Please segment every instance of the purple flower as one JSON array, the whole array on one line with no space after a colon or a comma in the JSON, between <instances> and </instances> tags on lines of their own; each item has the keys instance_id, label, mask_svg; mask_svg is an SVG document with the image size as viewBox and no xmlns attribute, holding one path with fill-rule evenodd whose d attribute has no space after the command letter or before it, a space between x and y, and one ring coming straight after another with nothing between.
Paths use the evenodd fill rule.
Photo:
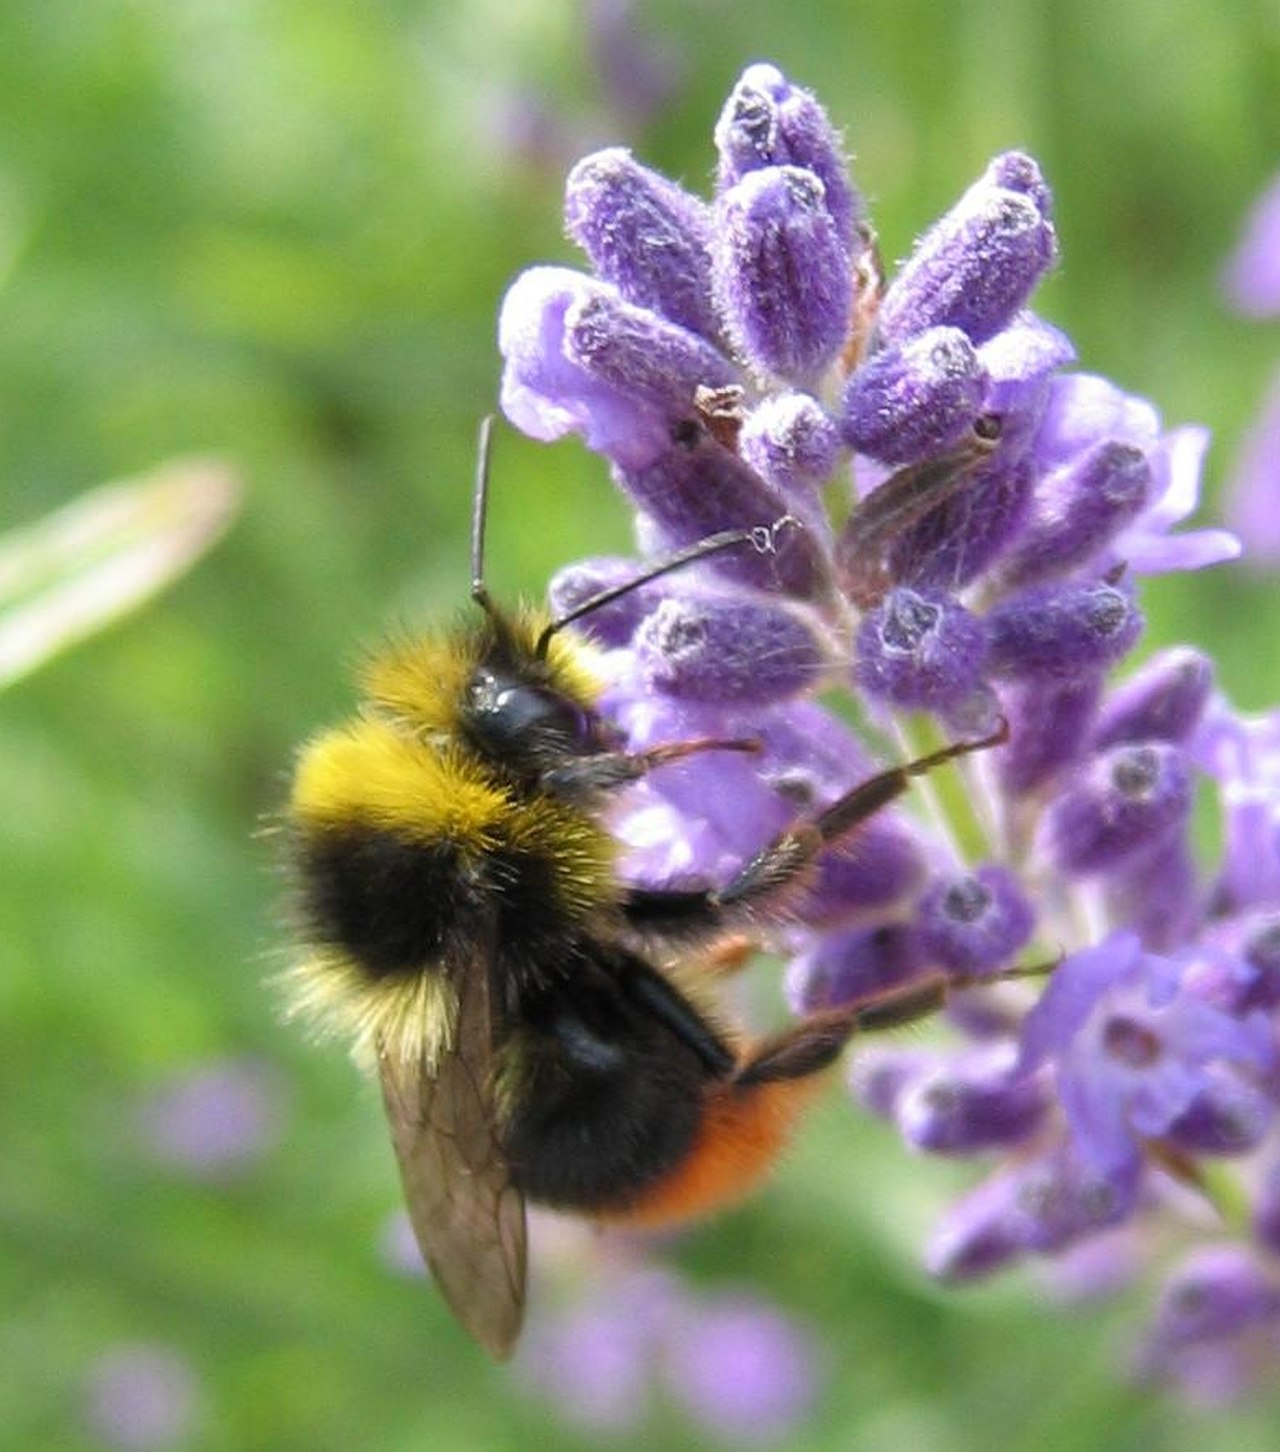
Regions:
<instances>
[{"instance_id":1,"label":"purple flower","mask_svg":"<svg viewBox=\"0 0 1280 1452\"><path fill-rule=\"evenodd\" d=\"M1251 210L1238 245L1228 261L1223 280L1229 300L1236 309L1247 316L1262 318L1280 314L1280 174L1269 183Z\"/></svg>"},{"instance_id":2,"label":"purple flower","mask_svg":"<svg viewBox=\"0 0 1280 1452\"><path fill-rule=\"evenodd\" d=\"M1035 1256L1081 1255L1122 1235L1136 1262L1148 1222L1168 1223L1194 1245L1204 1196L1234 1178L1225 1199L1252 1205L1258 1244L1280 1243L1280 1180L1257 1167L1274 1152L1280 1079L1280 711L1244 718L1216 691L1214 663L1192 646L1165 648L1135 670L1145 576L1208 566L1239 553L1231 534L1185 526L1197 508L1207 432L1191 424L1167 429L1153 404L1075 366L1073 343L1031 310L1033 289L1058 258L1050 188L1034 159L1015 151L999 155L883 282L864 201L845 173L840 139L815 97L765 63L745 70L718 119L714 194L699 198L616 149L588 156L570 175L565 217L592 271L536 266L513 282L502 311L503 408L537 439L576 433L603 458L634 512L640 554L655 557L726 529L752 529L770 548L728 552L635 589L583 621L605 648L603 714L627 749L698 738L756 740L757 753L706 751L654 772L619 796L614 811L624 878L648 885L726 884L778 834L815 818L885 767L958 738L992 743L823 847L754 915L752 929L785 958L788 1001L801 1014L897 995L890 1007L944 1000L951 1048L860 1050L853 1092L918 1150L988 1160L987 1176L943 1218L926 1255L937 1275L959 1281ZM756 1316L706 1320L705 1356L681 1360L681 1397L712 1429L770 1424L762 1402L789 1361L783 1342ZM563 611L642 567L596 558L560 572L552 596ZM728 1345L769 1347L743 1386L714 1370ZM1159 1356L1219 1355L1230 1337L1164 1334ZM1190 827L1197 791L1222 820L1221 850L1202 850ZM1272 1318L1222 1291L1221 1327L1250 1334ZM874 750L844 720L875 728Z\"/></svg>"},{"instance_id":3,"label":"purple flower","mask_svg":"<svg viewBox=\"0 0 1280 1452\"><path fill-rule=\"evenodd\" d=\"M151 1093L139 1105L134 1118L145 1147L159 1162L202 1178L217 1178L247 1171L275 1146L282 1128L283 1107L281 1087L267 1065L251 1061L224 1060L184 1072Z\"/></svg>"},{"instance_id":4,"label":"purple flower","mask_svg":"<svg viewBox=\"0 0 1280 1452\"><path fill-rule=\"evenodd\" d=\"M887 343L901 342L932 327L945 326L960 328L976 343L987 341L1011 321L1057 256L1056 234L1049 219L1050 195L1034 162L1020 153L998 157L948 214L922 237L909 261L888 290L880 315L880 332Z\"/></svg>"},{"instance_id":5,"label":"purple flower","mask_svg":"<svg viewBox=\"0 0 1280 1452\"><path fill-rule=\"evenodd\" d=\"M186 1359L176 1349L157 1344L122 1344L102 1354L88 1369L84 1394L84 1417L90 1436L102 1444L128 1452L145 1452L149 1449L171 1447L190 1441L199 1412L200 1392L196 1374Z\"/></svg>"},{"instance_id":6,"label":"purple flower","mask_svg":"<svg viewBox=\"0 0 1280 1452\"><path fill-rule=\"evenodd\" d=\"M963 331L954 327L936 327L912 337L900 346L887 346L874 355L865 366L852 373L844 395L842 431L846 443L867 456L892 465L917 462L956 446L973 426L981 412L988 391L988 379L976 349Z\"/></svg>"},{"instance_id":7,"label":"purple flower","mask_svg":"<svg viewBox=\"0 0 1280 1452\"><path fill-rule=\"evenodd\" d=\"M1242 542L1244 559L1251 567L1261 570L1273 569L1280 560L1280 392L1280 373L1272 379L1261 407L1244 438L1236 465L1227 489L1225 504L1225 519Z\"/></svg>"},{"instance_id":8,"label":"purple flower","mask_svg":"<svg viewBox=\"0 0 1280 1452\"><path fill-rule=\"evenodd\" d=\"M1247 1253L1229 1244L1204 1248L1187 1257L1174 1271L1166 1283L1151 1329L1137 1361L1144 1377L1173 1383L1190 1402L1214 1408L1234 1399L1258 1377L1269 1375L1280 1352L1280 1284Z\"/></svg>"},{"instance_id":9,"label":"purple flower","mask_svg":"<svg viewBox=\"0 0 1280 1452\"><path fill-rule=\"evenodd\" d=\"M532 1320L516 1366L525 1384L555 1404L563 1417L590 1433L617 1433L638 1430L663 1401L673 1402L700 1430L729 1445L772 1444L792 1431L812 1409L821 1379L823 1358L809 1333L759 1297L740 1294L697 1295L669 1274L637 1268L618 1273L602 1266L595 1288Z\"/></svg>"},{"instance_id":10,"label":"purple flower","mask_svg":"<svg viewBox=\"0 0 1280 1452\"><path fill-rule=\"evenodd\" d=\"M724 1296L698 1307L671 1340L665 1369L672 1394L693 1421L718 1439L736 1445L776 1444L788 1436L811 1410L816 1395L820 1360L816 1343L800 1327L754 1296Z\"/></svg>"},{"instance_id":11,"label":"purple flower","mask_svg":"<svg viewBox=\"0 0 1280 1452\"><path fill-rule=\"evenodd\" d=\"M1119 935L1066 961L1056 972L1026 1022L1022 1038L1023 1068L1028 1072L1053 1063L1058 1091L1075 1146L1082 1159L1106 1175L1129 1174L1147 1142L1168 1138L1180 1120L1233 1082L1242 1090L1250 1087L1249 1076L1271 1068L1276 1052L1268 1024L1261 1015L1239 1018L1218 1008L1182 986L1183 967L1174 960L1145 954L1135 936Z\"/></svg>"}]
</instances>

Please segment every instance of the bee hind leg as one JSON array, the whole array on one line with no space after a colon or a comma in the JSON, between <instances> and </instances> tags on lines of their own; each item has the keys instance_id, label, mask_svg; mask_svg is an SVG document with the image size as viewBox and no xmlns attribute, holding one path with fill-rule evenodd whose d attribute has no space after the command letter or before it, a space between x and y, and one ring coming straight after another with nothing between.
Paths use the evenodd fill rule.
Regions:
<instances>
[{"instance_id":1,"label":"bee hind leg","mask_svg":"<svg viewBox=\"0 0 1280 1452\"><path fill-rule=\"evenodd\" d=\"M979 975L933 973L912 982L875 993L842 1007L813 1013L787 1029L755 1046L736 1068L731 1083L744 1086L804 1078L823 1070L835 1061L854 1034L892 1030L922 1020L944 1008L952 992L1016 979L1045 976L1055 970L1058 960L1027 965L1017 964L999 972Z\"/></svg>"}]
</instances>

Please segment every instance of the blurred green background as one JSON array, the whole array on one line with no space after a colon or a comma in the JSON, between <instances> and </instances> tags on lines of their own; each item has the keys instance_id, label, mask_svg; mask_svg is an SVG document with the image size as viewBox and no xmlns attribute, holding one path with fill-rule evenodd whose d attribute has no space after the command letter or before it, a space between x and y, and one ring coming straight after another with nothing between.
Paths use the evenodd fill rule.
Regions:
<instances>
[{"instance_id":1,"label":"blurred green background","mask_svg":"<svg viewBox=\"0 0 1280 1452\"><path fill-rule=\"evenodd\" d=\"M155 606L12 690L0 718L0 1442L21 1450L101 1447L103 1358L142 1342L180 1358L191 1411L144 1445L221 1449L458 1449L601 1444L469 1345L422 1282L389 1269L381 1241L398 1195L378 1105L338 1049L318 1049L281 1024L266 977L283 961L269 823L299 738L349 707L348 662L389 621L435 617L463 600L473 433L497 394L494 318L505 283L528 262L572 257L559 232L560 176L575 152L618 140L698 188L712 170L711 124L743 63L768 57L818 93L846 135L890 260L1003 148L1032 149L1055 186L1064 262L1037 304L1075 338L1084 365L1215 431L1209 481L1219 486L1280 347L1280 325L1245 324L1223 309L1216 277L1248 204L1280 161L1280 12L1272 0L965 0L688 1L617 7L541 0L4 0L0 5L0 465L6 526L36 517L88 486L194 450L228 455L249 483L243 518L210 558ZM972 1175L917 1160L836 1099L758 1201L667 1249L695 1288L756 1287L825 1342L825 1384L809 1419L786 1440L799 1449L1272 1449L1277 1398L1206 1418L1126 1384L1120 1374L1145 1298L1073 1310L1048 1301L1030 1276L967 1292L930 1287L914 1258L935 1212ZM503 431L496 443L489 574L500 595L535 594L559 562L628 544L627 520L598 463L574 443L542 448ZM1218 653L1229 692L1253 708L1280 699L1280 625L1274 588L1229 569L1149 590L1153 642L1187 638ZM212 1166L156 1139L183 1076L223 1063L249 1068L247 1148ZM629 93L601 15L612 8L667 87L656 107ZM616 1446L681 1449L715 1441L660 1400Z\"/></svg>"}]
</instances>

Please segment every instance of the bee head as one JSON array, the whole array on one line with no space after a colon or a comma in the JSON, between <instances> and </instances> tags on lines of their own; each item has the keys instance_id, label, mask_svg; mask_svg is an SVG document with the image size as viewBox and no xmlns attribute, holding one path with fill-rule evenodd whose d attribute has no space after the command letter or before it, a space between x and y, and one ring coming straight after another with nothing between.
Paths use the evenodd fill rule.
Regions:
<instances>
[{"instance_id":1,"label":"bee head","mask_svg":"<svg viewBox=\"0 0 1280 1452\"><path fill-rule=\"evenodd\" d=\"M582 672L583 647L577 642L556 636L548 649L537 650L542 622L526 615L510 620L491 615L486 620L486 638L462 692L457 728L475 751L515 775L533 780L569 757L598 753L611 745L607 728L595 708L596 687Z\"/></svg>"}]
</instances>

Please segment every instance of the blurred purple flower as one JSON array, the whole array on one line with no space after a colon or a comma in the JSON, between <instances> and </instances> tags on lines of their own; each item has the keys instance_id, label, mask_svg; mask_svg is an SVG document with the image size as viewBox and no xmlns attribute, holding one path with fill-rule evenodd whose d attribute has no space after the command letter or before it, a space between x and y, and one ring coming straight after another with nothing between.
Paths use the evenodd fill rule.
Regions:
<instances>
[{"instance_id":1,"label":"blurred purple flower","mask_svg":"<svg viewBox=\"0 0 1280 1452\"><path fill-rule=\"evenodd\" d=\"M724 1295L698 1305L668 1342L665 1369L670 1391L692 1421L723 1442L741 1445L783 1443L812 1410L820 1379L821 1356L812 1336L758 1297Z\"/></svg>"},{"instance_id":2,"label":"blurred purple flower","mask_svg":"<svg viewBox=\"0 0 1280 1452\"><path fill-rule=\"evenodd\" d=\"M285 1097L277 1074L263 1061L233 1058L186 1070L149 1093L135 1110L135 1125L147 1150L158 1161L174 1169L203 1178L217 1179L250 1169L275 1147L282 1129Z\"/></svg>"},{"instance_id":3,"label":"blurred purple flower","mask_svg":"<svg viewBox=\"0 0 1280 1452\"><path fill-rule=\"evenodd\" d=\"M1247 316L1260 318L1280 315L1280 174L1271 181L1253 206L1246 220L1241 237L1224 270L1223 282L1229 301L1236 310Z\"/></svg>"},{"instance_id":4,"label":"blurred purple flower","mask_svg":"<svg viewBox=\"0 0 1280 1452\"><path fill-rule=\"evenodd\" d=\"M702 1295L663 1271L630 1269L619 1274L602 1267L590 1290L533 1319L516 1366L527 1386L554 1403L567 1420L593 1433L635 1432L664 1401L673 1401L701 1430L728 1444L756 1445L780 1442L811 1412L821 1378L821 1355L812 1337L765 1300L742 1294Z\"/></svg>"},{"instance_id":5,"label":"blurred purple flower","mask_svg":"<svg viewBox=\"0 0 1280 1452\"><path fill-rule=\"evenodd\" d=\"M189 1362L176 1349L158 1344L122 1344L102 1354L87 1370L84 1393L84 1418L89 1435L108 1446L134 1452L173 1447L188 1441L194 1433L200 1408L200 1392L197 1377Z\"/></svg>"},{"instance_id":6,"label":"blurred purple flower","mask_svg":"<svg viewBox=\"0 0 1280 1452\"><path fill-rule=\"evenodd\" d=\"M1256 1382L1270 1378L1280 1354L1280 1281L1247 1252L1231 1244L1201 1248L1176 1267L1165 1286L1149 1335L1138 1353L1138 1370L1144 1377L1173 1385L1188 1402L1207 1408L1218 1408L1235 1400Z\"/></svg>"},{"instance_id":7,"label":"blurred purple flower","mask_svg":"<svg viewBox=\"0 0 1280 1452\"><path fill-rule=\"evenodd\" d=\"M1280 561L1280 373L1272 380L1263 404L1244 438L1236 465L1226 488L1224 510L1226 521L1243 542L1245 563L1260 571L1273 570Z\"/></svg>"}]
</instances>

